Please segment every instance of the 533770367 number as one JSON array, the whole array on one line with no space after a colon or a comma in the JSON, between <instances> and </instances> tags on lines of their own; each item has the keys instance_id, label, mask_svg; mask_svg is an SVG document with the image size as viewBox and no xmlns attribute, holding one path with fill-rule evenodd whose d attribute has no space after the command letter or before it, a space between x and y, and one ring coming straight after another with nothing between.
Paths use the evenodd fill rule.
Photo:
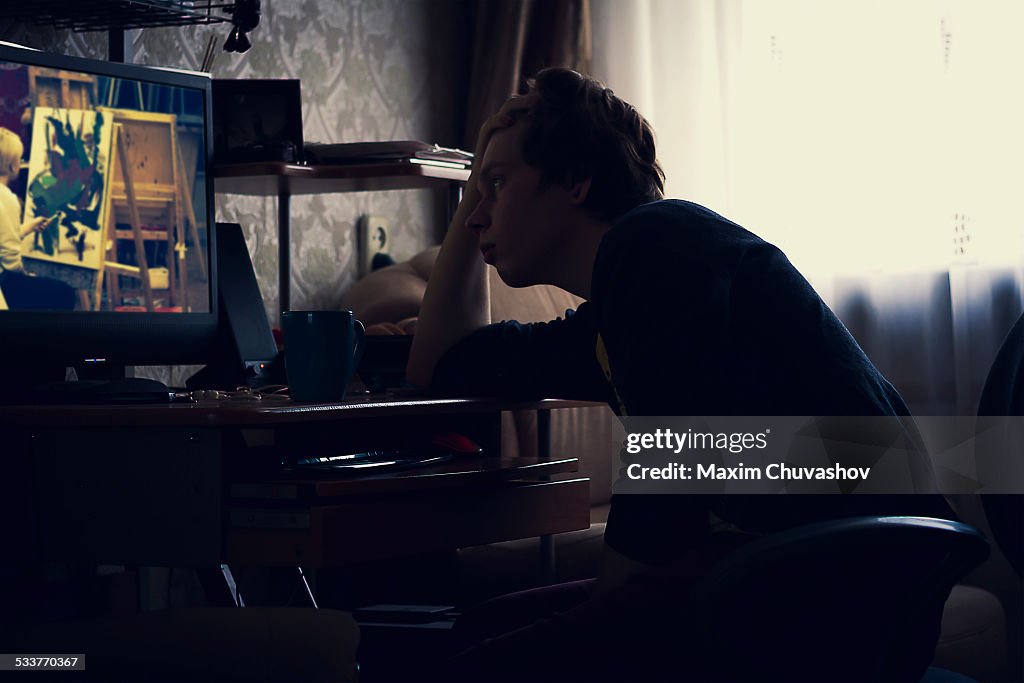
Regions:
<instances>
[{"instance_id":1,"label":"533770367 number","mask_svg":"<svg viewBox=\"0 0 1024 683\"><path fill-rule=\"evenodd\" d=\"M85 655L34 655L0 654L0 671L9 671L34 669L39 670L85 670Z\"/></svg>"}]
</instances>

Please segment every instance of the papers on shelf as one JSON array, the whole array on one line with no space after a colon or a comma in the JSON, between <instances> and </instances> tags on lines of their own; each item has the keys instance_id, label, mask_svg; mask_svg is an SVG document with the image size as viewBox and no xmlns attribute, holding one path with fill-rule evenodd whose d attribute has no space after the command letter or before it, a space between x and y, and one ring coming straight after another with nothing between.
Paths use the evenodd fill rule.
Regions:
<instances>
[{"instance_id":1,"label":"papers on shelf","mask_svg":"<svg viewBox=\"0 0 1024 683\"><path fill-rule=\"evenodd\" d=\"M465 169L469 167L469 164L465 163L439 160L440 159L414 157L407 160L411 163L457 169Z\"/></svg>"},{"instance_id":2,"label":"papers on shelf","mask_svg":"<svg viewBox=\"0 0 1024 683\"><path fill-rule=\"evenodd\" d=\"M413 163L442 166L461 169L469 167L473 159L473 154L465 151L417 141L387 141L381 142L336 143L307 143L304 148L306 161L313 164L335 164L407 161Z\"/></svg>"}]
</instances>

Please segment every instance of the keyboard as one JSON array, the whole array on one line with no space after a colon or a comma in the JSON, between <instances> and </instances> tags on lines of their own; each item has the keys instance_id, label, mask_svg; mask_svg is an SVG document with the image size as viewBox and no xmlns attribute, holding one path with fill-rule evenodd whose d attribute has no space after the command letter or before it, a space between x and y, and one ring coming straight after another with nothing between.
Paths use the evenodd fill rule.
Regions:
<instances>
[{"instance_id":1,"label":"keyboard","mask_svg":"<svg viewBox=\"0 0 1024 683\"><path fill-rule=\"evenodd\" d=\"M430 466L448 461L454 457L451 453L431 453L397 450L373 450L360 452L329 456L302 458L285 467L285 471L298 476L352 476Z\"/></svg>"}]
</instances>

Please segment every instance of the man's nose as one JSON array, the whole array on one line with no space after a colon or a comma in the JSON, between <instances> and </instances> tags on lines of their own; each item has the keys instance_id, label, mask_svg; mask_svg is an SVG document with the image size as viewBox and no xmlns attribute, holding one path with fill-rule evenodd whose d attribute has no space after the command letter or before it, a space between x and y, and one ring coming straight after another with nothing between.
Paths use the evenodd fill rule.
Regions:
<instances>
[{"instance_id":1,"label":"man's nose","mask_svg":"<svg viewBox=\"0 0 1024 683\"><path fill-rule=\"evenodd\" d=\"M491 221L486 198L482 198L470 215L466 218L466 226L474 232L481 233L487 229L490 225Z\"/></svg>"}]
</instances>

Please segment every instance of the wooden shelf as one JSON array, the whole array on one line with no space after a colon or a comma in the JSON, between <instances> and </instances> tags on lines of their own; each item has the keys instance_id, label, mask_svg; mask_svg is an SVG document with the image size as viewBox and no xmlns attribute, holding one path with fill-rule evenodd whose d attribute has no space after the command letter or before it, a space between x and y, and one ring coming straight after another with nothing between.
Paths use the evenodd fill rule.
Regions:
<instances>
[{"instance_id":1,"label":"wooden shelf","mask_svg":"<svg viewBox=\"0 0 1024 683\"><path fill-rule=\"evenodd\" d=\"M384 163L365 163L308 165L279 162L270 162L218 165L212 168L216 193L258 196L276 196L278 201L279 311L290 309L290 249L291 229L290 200L293 195L303 195L368 191L420 189L448 189L448 220L453 216L461 197L461 185L469 179L470 170L426 163L413 163L407 159Z\"/></svg>"},{"instance_id":2,"label":"wooden shelf","mask_svg":"<svg viewBox=\"0 0 1024 683\"><path fill-rule=\"evenodd\" d=\"M361 164L305 165L272 162L223 165L213 167L216 193L262 196L272 196L286 193L290 195L437 188L452 182L466 182L470 170L401 161L387 163Z\"/></svg>"},{"instance_id":3,"label":"wooden shelf","mask_svg":"<svg viewBox=\"0 0 1024 683\"><path fill-rule=\"evenodd\" d=\"M233 476L229 488L230 496L237 501L248 501L249 505L270 502L293 504L360 494L400 492L414 487L419 490L451 488L479 484L492 484L504 481L532 479L577 472L579 464L578 458L543 459L533 458L505 458L487 456L475 458L458 458L427 467L413 467L409 469L372 474L352 475L323 473L318 477L272 475L255 479L255 474L243 472Z\"/></svg>"},{"instance_id":4,"label":"wooden shelf","mask_svg":"<svg viewBox=\"0 0 1024 683\"><path fill-rule=\"evenodd\" d=\"M585 478L564 481L492 484L475 482L443 490L412 490L343 499L336 503L295 509L233 507L228 509L225 548L228 562L246 565L332 567L382 559L584 529L589 526L589 482ZM356 523L352 520L372 520L372 524Z\"/></svg>"}]
</instances>

